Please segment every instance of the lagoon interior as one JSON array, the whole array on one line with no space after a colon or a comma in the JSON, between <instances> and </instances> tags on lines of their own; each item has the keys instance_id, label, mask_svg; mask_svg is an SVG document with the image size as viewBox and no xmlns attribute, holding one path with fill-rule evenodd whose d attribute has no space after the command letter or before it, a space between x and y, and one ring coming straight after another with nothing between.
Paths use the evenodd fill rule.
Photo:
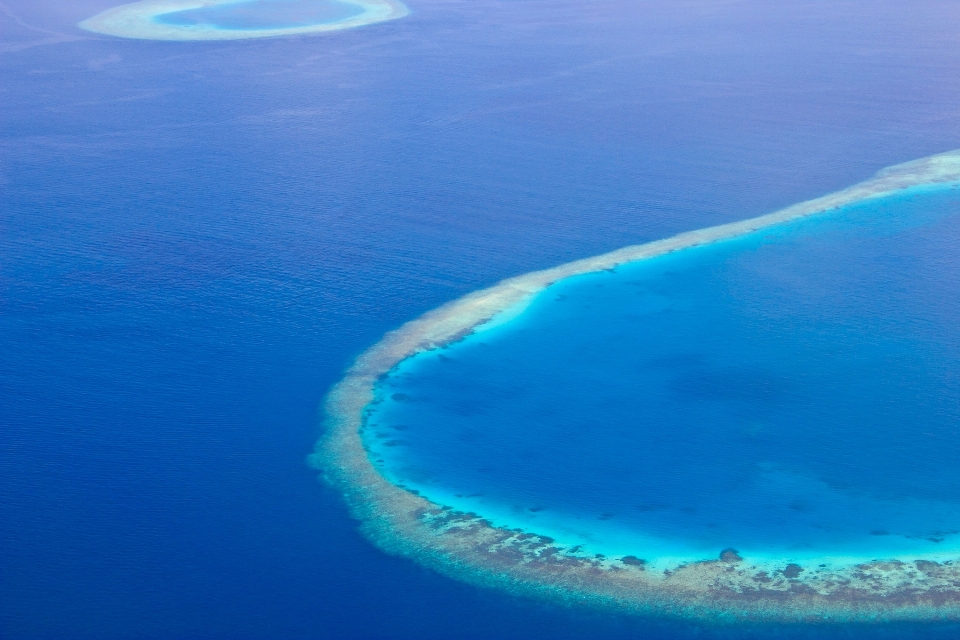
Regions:
<instances>
[{"instance_id":1,"label":"lagoon interior","mask_svg":"<svg viewBox=\"0 0 960 640\"><path fill-rule=\"evenodd\" d=\"M154 21L163 24L182 26L203 25L226 29L244 30L293 28L337 22L362 14L365 8L355 4L333 0L240 0L240 1L168 13L157 16Z\"/></svg>"},{"instance_id":2,"label":"lagoon interior","mask_svg":"<svg viewBox=\"0 0 960 640\"><path fill-rule=\"evenodd\" d=\"M906 191L741 237L560 281L543 291L522 314L450 345L408 358L380 383L376 403L369 408L363 437L385 475L435 502L489 518L494 524L546 534L595 553L639 556L651 562L710 559L732 546L748 557L820 562L895 557L953 557L960 549L960 457L956 448L960 419L960 194L955 187Z\"/></svg>"}]
</instances>

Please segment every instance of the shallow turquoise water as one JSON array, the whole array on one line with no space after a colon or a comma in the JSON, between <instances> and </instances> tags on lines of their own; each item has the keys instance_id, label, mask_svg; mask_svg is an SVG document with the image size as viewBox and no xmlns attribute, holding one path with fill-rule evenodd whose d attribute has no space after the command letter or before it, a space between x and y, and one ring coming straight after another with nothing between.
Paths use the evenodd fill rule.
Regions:
<instances>
[{"instance_id":1,"label":"shallow turquoise water","mask_svg":"<svg viewBox=\"0 0 960 640\"><path fill-rule=\"evenodd\" d=\"M162 24L181 26L203 25L226 29L255 30L292 28L339 22L362 14L365 10L359 5L333 0L249 0L201 8L175 12L158 16L155 21Z\"/></svg>"},{"instance_id":2,"label":"shallow turquoise water","mask_svg":"<svg viewBox=\"0 0 960 640\"><path fill-rule=\"evenodd\" d=\"M440 502L492 517L497 524L528 527L604 552L713 557L727 546L755 556L808 558L933 554L960 549L960 280L960 194L953 189L911 191L736 239L566 280L549 287L518 319L401 363L381 384L363 436L385 475Z\"/></svg>"}]
</instances>

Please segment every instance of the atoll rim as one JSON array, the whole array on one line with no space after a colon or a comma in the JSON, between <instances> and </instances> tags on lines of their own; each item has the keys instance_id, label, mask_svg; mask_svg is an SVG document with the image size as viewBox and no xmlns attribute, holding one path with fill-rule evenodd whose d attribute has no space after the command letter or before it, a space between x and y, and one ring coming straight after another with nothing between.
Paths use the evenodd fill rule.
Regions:
<instances>
[{"instance_id":1,"label":"atoll rim","mask_svg":"<svg viewBox=\"0 0 960 640\"><path fill-rule=\"evenodd\" d=\"M409 14L408 8L398 0L145 0L109 9L80 23L81 28L93 32L126 38L177 41L206 40L227 40L313 34L344 30L403 17Z\"/></svg>"},{"instance_id":2,"label":"atoll rim","mask_svg":"<svg viewBox=\"0 0 960 640\"><path fill-rule=\"evenodd\" d=\"M617 267L746 237L755 232L798 222L848 207L903 194L940 192L960 186L960 150L886 168L859 185L760 217L694 231L512 278L436 309L390 333L358 358L326 399L326 431L310 461L343 493L364 534L385 551L406 556L455 578L521 593L632 612L664 614L718 621L836 622L891 620L960 620L960 555L945 547L938 553L915 553L913 549L879 557L853 554L819 557L810 552L803 567L794 557L769 557L730 547L698 556L663 558L639 536L635 547L601 555L578 539L566 539L562 531L537 529L535 522L523 528L490 513L419 491L384 472L364 434L367 420L374 411L378 386L411 357L454 344L520 317L544 289L572 277L613 270Z\"/></svg>"}]
</instances>

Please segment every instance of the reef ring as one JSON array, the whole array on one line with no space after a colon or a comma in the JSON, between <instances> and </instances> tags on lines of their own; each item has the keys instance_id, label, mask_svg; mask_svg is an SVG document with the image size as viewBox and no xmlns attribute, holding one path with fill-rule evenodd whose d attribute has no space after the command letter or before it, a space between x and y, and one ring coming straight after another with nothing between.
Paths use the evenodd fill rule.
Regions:
<instances>
[{"instance_id":1,"label":"reef ring","mask_svg":"<svg viewBox=\"0 0 960 640\"><path fill-rule=\"evenodd\" d=\"M342 4L355 5L361 12L342 19L307 25L257 29L221 28L211 24L169 24L157 21L159 17L179 12L213 7L218 5L243 4L244 0L144 0L109 9L79 23L79 27L93 32L127 38L174 41L227 40L311 34L343 30L404 17L409 14L409 10L400 0L341 0Z\"/></svg>"},{"instance_id":2,"label":"reef ring","mask_svg":"<svg viewBox=\"0 0 960 640\"><path fill-rule=\"evenodd\" d=\"M912 189L954 189L960 186L960 151L954 151L887 168L866 181L846 189L763 216L704 229L511 278L440 307L385 335L380 342L361 354L326 398L326 431L310 461L343 494L363 533L384 551L410 558L451 577L512 592L645 614L661 614L714 621L841 622L891 620L960 620L960 557L939 561L912 557L838 563L826 569L800 573L800 567L786 565L778 570L783 579L769 580L773 566L726 549L718 558L691 561L664 572L649 570L638 557L600 558L583 554L579 549L535 532L504 529L476 514L459 512L446 505L437 504L388 481L371 462L360 434L366 409L373 400L376 382L403 360L419 352L454 342L471 332L502 321L551 284L576 275L611 269L623 264L730 239L862 201L886 197Z\"/></svg>"}]
</instances>

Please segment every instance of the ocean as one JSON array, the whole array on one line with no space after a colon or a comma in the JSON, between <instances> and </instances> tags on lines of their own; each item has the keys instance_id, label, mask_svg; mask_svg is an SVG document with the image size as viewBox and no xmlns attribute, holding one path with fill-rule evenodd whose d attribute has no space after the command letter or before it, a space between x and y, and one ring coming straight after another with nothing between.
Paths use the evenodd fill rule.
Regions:
<instances>
[{"instance_id":1,"label":"ocean","mask_svg":"<svg viewBox=\"0 0 960 640\"><path fill-rule=\"evenodd\" d=\"M7 638L419 638L956 637L953 625L717 626L561 606L466 585L376 549L359 534L340 497L305 461L322 431L322 399L357 355L407 320L500 279L688 230L755 216L853 184L889 165L960 147L957 10L951 2L692 2L601 1L413 2L408 17L326 35L219 42L160 42L93 35L75 24L113 6L110 1L5 0L0 7L0 582L0 636ZM920 252L903 259L939 256L948 268L953 256ZM839 278L841 264L824 260L823 269Z\"/></svg>"}]
</instances>

